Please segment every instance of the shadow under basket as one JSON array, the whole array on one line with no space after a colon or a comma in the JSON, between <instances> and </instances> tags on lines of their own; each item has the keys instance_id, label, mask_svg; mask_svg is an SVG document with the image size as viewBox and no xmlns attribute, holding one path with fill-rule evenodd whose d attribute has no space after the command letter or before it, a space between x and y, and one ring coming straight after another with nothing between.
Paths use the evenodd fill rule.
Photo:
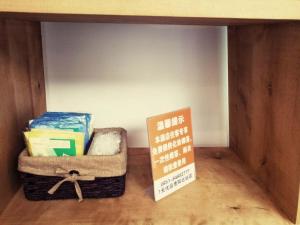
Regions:
<instances>
[{"instance_id":1,"label":"shadow under basket","mask_svg":"<svg viewBox=\"0 0 300 225\"><path fill-rule=\"evenodd\" d=\"M126 171L127 163L127 131L121 128L107 128L103 129L95 129L95 133L104 133L112 131L117 131L121 133L120 153L110 156L94 156L88 155L80 156L48 157L34 157L28 156L26 149L19 155L19 170L23 185L24 194L27 199L35 201L40 200L46 200L83 198L99 198L118 197L124 194L125 190ZM53 193L48 193L54 186L58 186Z\"/></svg>"}]
</instances>

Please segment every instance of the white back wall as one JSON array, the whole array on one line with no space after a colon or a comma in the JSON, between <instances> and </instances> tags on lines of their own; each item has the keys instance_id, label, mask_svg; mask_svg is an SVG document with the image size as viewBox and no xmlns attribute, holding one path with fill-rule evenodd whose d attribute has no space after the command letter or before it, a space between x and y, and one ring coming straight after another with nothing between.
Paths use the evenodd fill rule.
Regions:
<instances>
[{"instance_id":1,"label":"white back wall","mask_svg":"<svg viewBox=\"0 0 300 225\"><path fill-rule=\"evenodd\" d=\"M47 111L81 111L94 113L96 120L95 127L110 127L121 126L128 130L129 147L148 147L146 123L146 118L155 115L190 106L192 110L192 116L195 146L228 146L228 140L227 45L227 27L190 26L176 25L141 25L119 24L71 23L56 23L48 22L43 24L44 61L46 82Z\"/></svg>"}]
</instances>

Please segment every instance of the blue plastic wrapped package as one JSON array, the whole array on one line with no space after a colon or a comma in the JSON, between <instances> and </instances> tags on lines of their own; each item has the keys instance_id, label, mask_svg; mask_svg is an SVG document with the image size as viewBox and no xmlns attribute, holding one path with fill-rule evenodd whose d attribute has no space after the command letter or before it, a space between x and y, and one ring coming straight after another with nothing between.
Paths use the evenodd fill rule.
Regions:
<instances>
[{"instance_id":1,"label":"blue plastic wrapped package","mask_svg":"<svg viewBox=\"0 0 300 225\"><path fill-rule=\"evenodd\" d=\"M46 112L40 117L36 119L31 121L29 125L30 129L38 128L41 129L56 129L65 130L84 133L84 144L85 148L87 147L90 137L92 133L92 115L87 113L62 112Z\"/></svg>"},{"instance_id":2,"label":"blue plastic wrapped package","mask_svg":"<svg viewBox=\"0 0 300 225\"><path fill-rule=\"evenodd\" d=\"M90 138L93 132L93 118L92 114L87 113L69 112L47 112L42 115L45 117L59 118L69 120L69 119L74 120L78 119L80 121L86 124L86 129L88 130L89 136Z\"/></svg>"}]
</instances>

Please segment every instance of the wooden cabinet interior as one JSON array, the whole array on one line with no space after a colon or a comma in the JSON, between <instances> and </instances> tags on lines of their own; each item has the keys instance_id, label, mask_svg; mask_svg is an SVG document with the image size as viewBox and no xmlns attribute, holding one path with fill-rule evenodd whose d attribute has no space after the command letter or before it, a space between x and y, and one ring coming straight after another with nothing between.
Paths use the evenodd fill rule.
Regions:
<instances>
[{"instance_id":1,"label":"wooden cabinet interior","mask_svg":"<svg viewBox=\"0 0 300 225\"><path fill-rule=\"evenodd\" d=\"M13 21L1 20L0 23L0 94L1 98L0 115L0 181L1 185L0 192L0 210L1 212L18 189L20 184L16 170L17 166L17 157L24 146L22 134L28 120L44 112L46 108L45 89L45 85L43 71L42 48L41 42L40 23L36 22Z\"/></svg>"},{"instance_id":2,"label":"wooden cabinet interior","mask_svg":"<svg viewBox=\"0 0 300 225\"><path fill-rule=\"evenodd\" d=\"M229 45L229 69L230 147L254 172L283 211L294 221L297 215L300 174L300 52L300 23L289 23L287 24L257 25L238 27L229 27L228 35Z\"/></svg>"},{"instance_id":3,"label":"wooden cabinet interior","mask_svg":"<svg viewBox=\"0 0 300 225\"><path fill-rule=\"evenodd\" d=\"M103 225L118 224L147 224L164 225L169 224L184 225L188 224L197 225L243 225L247 224L264 225L289 225L293 224L276 208L265 191L256 184L255 177L241 162L234 153L226 148L196 148L195 153L197 180L157 203L153 199L153 191L149 149L128 149L128 172L126 176L127 185L125 195L120 198L94 199L85 200L80 204L76 200L50 201L29 201L25 199L22 190L18 191L0 218L0 225L63 225L67 224L86 225L99 224Z\"/></svg>"},{"instance_id":4,"label":"wooden cabinet interior","mask_svg":"<svg viewBox=\"0 0 300 225\"><path fill-rule=\"evenodd\" d=\"M200 19L190 18L154 17L124 17L125 22L147 22L147 20L139 20L139 18L149 18L159 23L168 23L168 18L174 23L195 24L223 24L230 25L228 35L229 71L230 127L230 146L233 150L254 173L257 180L263 184L275 201L280 209L284 211L291 221L295 222L299 213L298 207L299 203L300 153L300 22L269 23L273 20L259 20L259 22L269 24L251 25L245 25L245 23L256 23L255 20L245 20L204 18ZM0 94L1 98L0 117L0 177L1 181L0 196L0 212L4 209L19 187L16 170L18 153L22 150L23 146L22 130L29 119L40 114L46 110L45 89L43 69L40 21L28 21L28 14L9 14L9 18L17 16L18 20L0 19ZM117 16L115 21L109 17L104 17L106 22L122 22L123 16ZM71 14L64 17L53 17L59 20L63 18L72 18ZM42 18L37 14L33 18L38 20ZM46 14L41 17L47 18Z\"/></svg>"}]
</instances>

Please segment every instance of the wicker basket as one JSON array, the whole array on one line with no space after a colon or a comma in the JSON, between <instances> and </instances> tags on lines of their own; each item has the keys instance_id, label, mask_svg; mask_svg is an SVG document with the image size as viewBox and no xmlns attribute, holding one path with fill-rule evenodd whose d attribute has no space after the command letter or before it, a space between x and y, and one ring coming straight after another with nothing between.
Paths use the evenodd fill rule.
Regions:
<instances>
[{"instance_id":1,"label":"wicker basket","mask_svg":"<svg viewBox=\"0 0 300 225\"><path fill-rule=\"evenodd\" d=\"M127 131L121 128L107 128L103 129L97 129L94 131L103 133L111 131L119 131L121 134L120 153L112 156L91 156L87 155L81 156L59 157L30 157L25 149L19 156L19 164L18 169L20 172L23 184L23 188L25 195L28 200L43 200L62 199L83 198L96 198L117 197L122 195L125 190L125 185L127 158Z\"/></svg>"}]
</instances>

